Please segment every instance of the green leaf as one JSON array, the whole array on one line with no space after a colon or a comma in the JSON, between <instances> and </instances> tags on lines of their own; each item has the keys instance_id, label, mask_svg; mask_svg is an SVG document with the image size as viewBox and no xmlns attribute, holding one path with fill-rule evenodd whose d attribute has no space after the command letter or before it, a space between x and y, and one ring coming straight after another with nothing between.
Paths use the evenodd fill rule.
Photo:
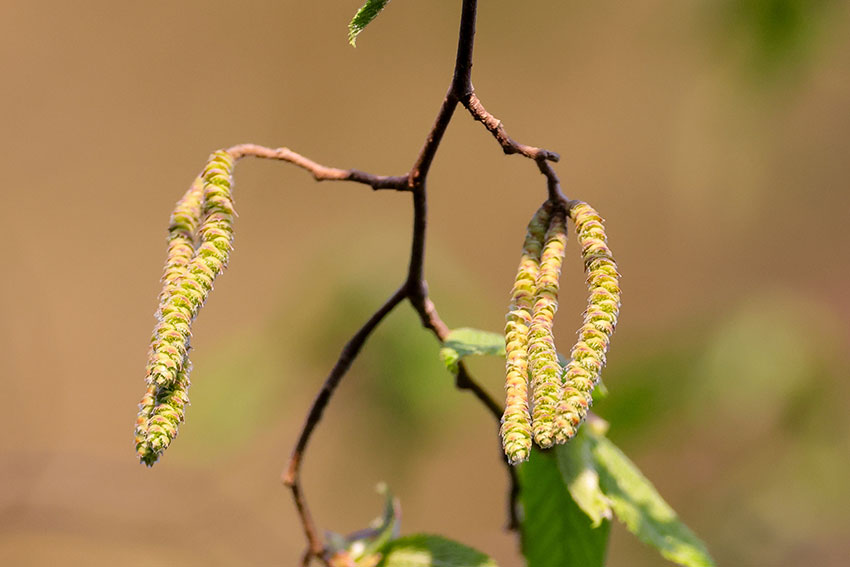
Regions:
<instances>
[{"instance_id":1,"label":"green leaf","mask_svg":"<svg viewBox=\"0 0 850 567\"><path fill-rule=\"evenodd\" d=\"M598 474L600 485L618 519L642 541L658 549L666 559L687 567L710 567L715 565L704 545L678 518L674 512L632 462L605 436L587 431Z\"/></svg>"},{"instance_id":2,"label":"green leaf","mask_svg":"<svg viewBox=\"0 0 850 567\"><path fill-rule=\"evenodd\" d=\"M604 520L609 520L613 517L609 500L602 491L592 452L593 440L588 437L592 434L587 432L588 426L579 427L577 434L569 443L557 446L555 450L558 466L564 482L573 500L591 518L593 528L599 527Z\"/></svg>"},{"instance_id":3,"label":"green leaf","mask_svg":"<svg viewBox=\"0 0 850 567\"><path fill-rule=\"evenodd\" d=\"M519 466L517 470L519 476L524 517L521 528L523 554L526 558L528 567L603 567L610 527L609 520L602 520L599 526L594 529L590 518L571 497L558 466L558 461L552 452L545 453L535 449L529 461Z\"/></svg>"},{"instance_id":4,"label":"green leaf","mask_svg":"<svg viewBox=\"0 0 850 567\"><path fill-rule=\"evenodd\" d=\"M440 352L441 358L448 369L453 373L458 371L458 363L464 356L479 355L492 355L505 356L505 340L502 334L489 332L470 328L460 328L451 331L444 342Z\"/></svg>"},{"instance_id":5,"label":"green leaf","mask_svg":"<svg viewBox=\"0 0 850 567\"><path fill-rule=\"evenodd\" d=\"M377 567L497 567L495 561L486 555L467 546L439 536L418 534L398 539L391 542L381 550L383 557Z\"/></svg>"},{"instance_id":6,"label":"green leaf","mask_svg":"<svg viewBox=\"0 0 850 567\"><path fill-rule=\"evenodd\" d=\"M356 39L366 26L370 24L385 7L389 0L367 0L365 4L359 9L349 24L349 42L352 46L356 46Z\"/></svg>"},{"instance_id":7,"label":"green leaf","mask_svg":"<svg viewBox=\"0 0 850 567\"><path fill-rule=\"evenodd\" d=\"M385 497L385 503L383 515L372 522L369 528L344 536L330 531L327 535L329 556L344 553L356 562L363 560L368 563L375 555L390 542L399 536L401 513L400 504L384 483L380 483L377 488L378 493Z\"/></svg>"}]
</instances>

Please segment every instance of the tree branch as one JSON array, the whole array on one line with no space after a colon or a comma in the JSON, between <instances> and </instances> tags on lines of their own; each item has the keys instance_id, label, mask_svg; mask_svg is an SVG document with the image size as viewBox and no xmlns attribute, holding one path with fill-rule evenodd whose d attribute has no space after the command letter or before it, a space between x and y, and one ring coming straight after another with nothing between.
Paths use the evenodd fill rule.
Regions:
<instances>
[{"instance_id":1,"label":"tree branch","mask_svg":"<svg viewBox=\"0 0 850 567\"><path fill-rule=\"evenodd\" d=\"M463 105L470 113L475 120L481 122L493 135L502 147L505 155L519 154L536 161L540 160L557 162L560 158L559 154L544 149L519 143L512 139L507 133L501 121L487 111L476 94L472 92L460 100Z\"/></svg>"},{"instance_id":2,"label":"tree branch","mask_svg":"<svg viewBox=\"0 0 850 567\"><path fill-rule=\"evenodd\" d=\"M303 559L305 566L315 557L328 564L323 555L325 551L310 514L300 483L301 464L309 441L332 395L370 335L387 314L405 299L409 300L424 326L443 344L449 333L449 328L442 320L429 296L424 274L425 244L427 225L427 201L426 180L435 156L459 102L492 133L506 154L519 154L535 161L547 181L549 200L566 204L567 200L560 189L560 181L550 163L558 161L558 153L519 143L510 138L501 122L486 110L475 94L471 79L477 7L477 0L463 0L456 60L451 84L423 145L410 171L404 176L377 176L354 170L344 170L323 166L286 148L270 149L249 144L235 146L229 150L236 157L247 155L290 162L312 173L316 180L347 180L369 185L374 189L392 189L412 192L414 215L409 267L405 282L370 318L346 344L333 368L316 397L305 421L282 480L291 490L308 543ZM456 375L456 388L470 390L500 424L503 408L470 375L462 362ZM519 490L516 472L503 455L511 483L509 494L509 529L519 528L517 509Z\"/></svg>"},{"instance_id":3,"label":"tree branch","mask_svg":"<svg viewBox=\"0 0 850 567\"><path fill-rule=\"evenodd\" d=\"M448 327L439 316L435 306L427 294L427 285L423 282L420 293L411 295L410 300L412 305L419 315L424 327L432 331L442 345L445 341L450 331ZM496 420L497 427L501 425L501 419L504 409L481 385L477 383L469 373L464 362L459 362L456 377L456 387L460 390L469 390L488 410ZM510 464L502 451L501 444L499 446L503 461L507 468L510 481L510 488L508 496L508 529L515 530L519 528L518 500L519 492L519 484L515 469Z\"/></svg>"},{"instance_id":4,"label":"tree branch","mask_svg":"<svg viewBox=\"0 0 850 567\"><path fill-rule=\"evenodd\" d=\"M421 186L424 190L424 184L434 157L444 134L450 122L458 101L451 88L444 99L434 123L416 160L408 175L408 185L411 191Z\"/></svg>"},{"instance_id":5,"label":"tree branch","mask_svg":"<svg viewBox=\"0 0 850 567\"><path fill-rule=\"evenodd\" d=\"M310 172L316 181L330 180L335 181L351 181L371 186L373 190L388 189L393 189L397 191L410 191L408 184L408 176L382 176L370 174L354 169L341 169L324 166L315 162L304 156L284 147L273 149L254 144L240 144L226 150L237 159L247 156L284 161L291 163Z\"/></svg>"},{"instance_id":6,"label":"tree branch","mask_svg":"<svg viewBox=\"0 0 850 567\"><path fill-rule=\"evenodd\" d=\"M343 348L333 368L316 397L305 420L297 443L292 452L286 472L282 477L282 481L291 490L308 543L309 549L305 554L304 565L307 565L312 557L321 557L324 549L314 525L300 485L300 471L301 463L309 441L332 395L369 336L383 319L388 314L407 296L406 286L402 286L382 305L356 333Z\"/></svg>"},{"instance_id":7,"label":"tree branch","mask_svg":"<svg viewBox=\"0 0 850 567\"><path fill-rule=\"evenodd\" d=\"M560 203L568 212L572 206L573 201L569 200L562 192L560 186L560 181L556 173L550 163L543 159L537 159L536 162L540 171L547 178L548 196L549 200L555 203Z\"/></svg>"},{"instance_id":8,"label":"tree branch","mask_svg":"<svg viewBox=\"0 0 850 567\"><path fill-rule=\"evenodd\" d=\"M463 0L456 60L451 89L450 89L459 100L463 99L474 91L471 81L471 74L473 63L474 40L477 14L477 0Z\"/></svg>"}]
</instances>

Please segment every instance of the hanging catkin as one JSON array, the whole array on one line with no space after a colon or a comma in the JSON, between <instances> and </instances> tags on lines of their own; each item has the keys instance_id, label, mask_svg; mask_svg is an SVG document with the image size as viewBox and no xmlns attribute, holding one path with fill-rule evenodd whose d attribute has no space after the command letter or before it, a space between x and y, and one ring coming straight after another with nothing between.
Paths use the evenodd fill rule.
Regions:
<instances>
[{"instance_id":1,"label":"hanging catkin","mask_svg":"<svg viewBox=\"0 0 850 567\"><path fill-rule=\"evenodd\" d=\"M586 416L592 400L592 391L599 379L601 371L606 361L605 356L618 319L620 304L619 274L608 244L601 216L586 203L578 202L569 210L570 217L574 221L586 272L589 296L587 309L584 314L583 324L578 333L578 340L571 352L569 362L564 370L563 380L564 386L557 410L556 425L556 441L563 442L574 436L578 427Z\"/></svg>"},{"instance_id":2,"label":"hanging catkin","mask_svg":"<svg viewBox=\"0 0 850 567\"><path fill-rule=\"evenodd\" d=\"M566 239L566 222L564 209L558 205L552 212L541 257L540 268L537 280L537 295L535 299L531 324L529 328L529 359L532 390L532 429L535 442L542 448L550 447L554 443L555 429L555 416L561 387L560 380L561 369L558 363L553 334L554 315L557 310L560 273L565 250Z\"/></svg>"},{"instance_id":3,"label":"hanging catkin","mask_svg":"<svg viewBox=\"0 0 850 567\"><path fill-rule=\"evenodd\" d=\"M211 155L202 174L177 204L171 218L168 250L157 314L158 322L152 336L146 373L146 392L141 402L135 430L136 449L141 461L151 466L176 436L179 423L183 421L188 395L190 364L188 354L192 322L212 289L214 278L225 269L232 247L232 225L235 214L231 194L234 157L223 149Z\"/></svg>"},{"instance_id":4,"label":"hanging catkin","mask_svg":"<svg viewBox=\"0 0 850 567\"><path fill-rule=\"evenodd\" d=\"M502 419L501 432L503 448L510 462L514 464L527 460L532 442L531 416L529 410L528 381L528 334L531 323L535 299L537 295L537 280L540 268L540 260L546 231L549 221L551 207L547 203L540 207L529 222L517 275L511 294L512 299L506 319L505 337L506 349L506 406Z\"/></svg>"}]
</instances>

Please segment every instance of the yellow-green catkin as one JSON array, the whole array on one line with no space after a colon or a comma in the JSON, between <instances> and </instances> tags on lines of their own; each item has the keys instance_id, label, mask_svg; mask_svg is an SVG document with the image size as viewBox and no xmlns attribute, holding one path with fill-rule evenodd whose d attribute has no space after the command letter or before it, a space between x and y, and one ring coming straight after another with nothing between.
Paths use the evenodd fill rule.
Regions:
<instances>
[{"instance_id":1,"label":"yellow-green catkin","mask_svg":"<svg viewBox=\"0 0 850 567\"><path fill-rule=\"evenodd\" d=\"M136 448L142 462L151 466L176 436L179 423L183 421L188 395L190 365L188 355L192 322L212 289L214 279L225 269L232 247L232 225L235 214L231 194L234 157L223 149L211 155L202 174L177 204L171 218L168 251L157 317L158 321L152 336L146 373L146 392L141 402L135 431Z\"/></svg>"},{"instance_id":2,"label":"yellow-green catkin","mask_svg":"<svg viewBox=\"0 0 850 567\"><path fill-rule=\"evenodd\" d=\"M161 309L165 302L173 293L186 268L194 255L196 233L200 222L203 193L203 177L199 176L195 180L190 188L177 203L171 217L169 225L168 248L167 257L162 279L163 287L159 297Z\"/></svg>"},{"instance_id":3,"label":"yellow-green catkin","mask_svg":"<svg viewBox=\"0 0 850 567\"><path fill-rule=\"evenodd\" d=\"M557 413L558 441L566 440L574 436L578 427L585 418L592 401L592 391L599 379L611 337L616 327L620 306L619 272L608 245L602 219L594 209L585 203L579 202L572 207L569 213L575 225L586 273L589 296L582 327L578 330L578 340L571 352L569 362L564 371L563 380L564 386Z\"/></svg>"},{"instance_id":4,"label":"yellow-green catkin","mask_svg":"<svg viewBox=\"0 0 850 567\"><path fill-rule=\"evenodd\" d=\"M529 410L528 383L528 333L532 320L534 304L537 293L537 282L540 266L541 253L549 220L551 207L547 203L540 207L529 222L516 279L511 294L511 302L506 319L505 335L506 349L506 407L502 418L501 433L503 448L512 465L527 460L531 449L532 437L531 416Z\"/></svg>"},{"instance_id":5,"label":"yellow-green catkin","mask_svg":"<svg viewBox=\"0 0 850 567\"><path fill-rule=\"evenodd\" d=\"M557 357L553 334L554 315L557 310L560 273L566 245L566 215L564 209L558 205L552 212L541 257L540 268L536 284L537 290L529 333L529 358L532 393L532 425L534 440L541 448L548 448L553 444L555 433L555 418L561 387L561 370Z\"/></svg>"}]
</instances>

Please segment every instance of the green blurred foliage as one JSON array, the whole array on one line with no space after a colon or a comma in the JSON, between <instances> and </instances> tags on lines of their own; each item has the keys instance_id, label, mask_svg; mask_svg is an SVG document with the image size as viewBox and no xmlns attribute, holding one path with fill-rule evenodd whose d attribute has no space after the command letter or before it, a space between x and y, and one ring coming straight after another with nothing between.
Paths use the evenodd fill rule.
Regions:
<instances>
[{"instance_id":1,"label":"green blurred foliage","mask_svg":"<svg viewBox=\"0 0 850 567\"><path fill-rule=\"evenodd\" d=\"M206 460L218 459L221 451L233 451L257 434L259 429L269 425L288 383L294 378L288 375L287 366L276 344L276 338L258 329L242 336L228 339L214 354L203 356L192 372L192 377L197 379L189 390L192 402L180 441L184 451L192 458Z\"/></svg>"},{"instance_id":2,"label":"green blurred foliage","mask_svg":"<svg viewBox=\"0 0 850 567\"><path fill-rule=\"evenodd\" d=\"M439 345L432 335L422 330L420 320L406 303L399 306L383 323L370 339L355 363L351 379L359 381L356 402L368 408L369 416L367 423L369 434L399 449L422 441L430 423L450 422L457 404L457 397L450 395L452 379L438 357ZM306 329L307 351L319 360L328 358L328 353L338 350L351 336L353 328L334 324L344 313L346 322L364 321L384 299L378 291L386 287L377 275L373 282L368 277L332 291L332 295L323 300L322 311L316 314L319 324L311 329Z\"/></svg>"},{"instance_id":3,"label":"green blurred foliage","mask_svg":"<svg viewBox=\"0 0 850 567\"><path fill-rule=\"evenodd\" d=\"M811 61L827 29L832 11L842 3L831 0L725 0L720 3L712 4L712 9L718 10L717 33L724 38L724 42L742 61L745 69L758 81L769 80L801 70Z\"/></svg>"},{"instance_id":4,"label":"green blurred foliage","mask_svg":"<svg viewBox=\"0 0 850 567\"><path fill-rule=\"evenodd\" d=\"M485 554L461 544L439 536L429 535L414 535L395 540L383 550L384 556L377 567L497 567L496 563Z\"/></svg>"},{"instance_id":5,"label":"green blurred foliage","mask_svg":"<svg viewBox=\"0 0 850 567\"><path fill-rule=\"evenodd\" d=\"M836 538L840 530L823 529L830 522L841 522L850 504L850 489L843 475L850 467L850 416L848 412L850 362L847 355L845 330L836 316L808 298L783 292L764 292L690 328L649 339L625 353L618 353L618 363L607 374L611 395L594 408L614 425L611 434L629 455L651 454L662 464L666 455L692 455L694 462L666 479L647 473L658 486L681 484L680 490L697 492L684 510L691 515L701 506L704 517L725 517L726 521L697 531L716 551L718 564L751 565L785 561L786 557L824 549L819 540Z\"/></svg>"}]
</instances>

